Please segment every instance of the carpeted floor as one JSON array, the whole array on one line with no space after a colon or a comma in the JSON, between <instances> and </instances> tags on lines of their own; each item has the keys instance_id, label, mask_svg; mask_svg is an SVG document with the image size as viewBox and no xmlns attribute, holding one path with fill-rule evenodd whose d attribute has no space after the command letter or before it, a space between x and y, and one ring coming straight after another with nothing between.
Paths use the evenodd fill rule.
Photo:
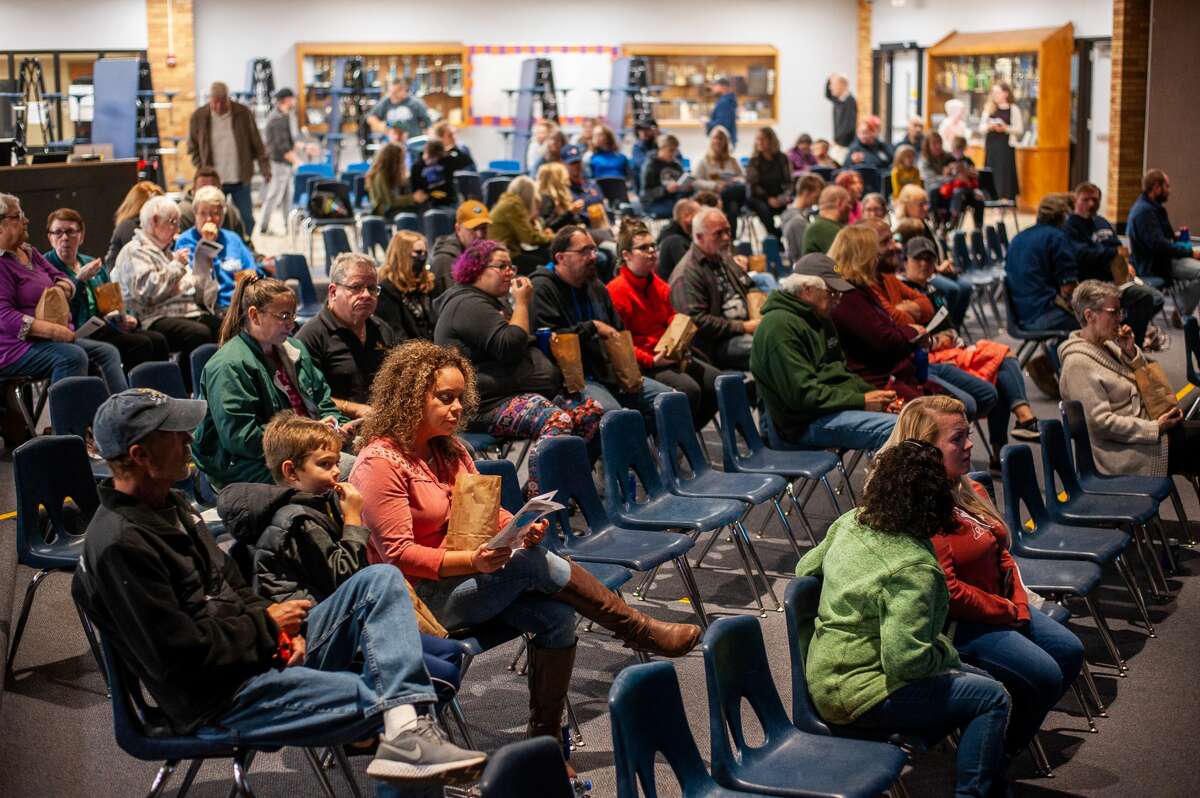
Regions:
<instances>
[{"instance_id":1,"label":"carpeted floor","mask_svg":"<svg viewBox=\"0 0 1200 798\"><path fill-rule=\"evenodd\" d=\"M1200 655L1200 588L1194 576L1200 569L1195 552L1182 550L1180 573L1171 580L1174 600L1151 607L1159 637L1150 641L1131 621L1132 609L1113 578L1100 597L1129 666L1128 678L1116 678L1087 618L1073 621L1086 646L1110 716L1097 719L1099 734L1091 734L1070 694L1046 721L1041 736L1055 770L1055 778L1037 777L1026 755L1015 763L1016 795L1161 796L1195 795L1194 739L1199 728L1200 689L1193 674ZM16 674L0 699L0 795L9 797L100 798L146 794L158 765L132 759L116 747L102 681L91 657L69 599L69 575L52 575L40 589L16 665ZM616 795L606 697L613 677L635 658L601 632L582 633L571 695L586 743L572 754L573 765L593 783L592 796ZM476 662L463 689L462 703L477 744L489 750L521 738L528 696L523 677L506 669L516 649L514 644L487 653ZM696 577L712 615L755 612L731 544L719 543ZM289 749L256 759L250 776L260 798L320 794L300 750ZM14 520L0 522L0 620L0 640L7 651L8 636L32 572L14 563ZM704 756L708 751L707 702L701 656L696 652L675 662L691 729ZM905 782L912 796L951 795L953 760L943 752L920 756ZM790 694L786 630L783 615L770 611L761 622L777 686L788 707ZM664 570L643 606L658 617L685 621L690 614L677 576ZM795 559L774 523L757 546L781 597ZM201 770L191 794L201 798L224 796L231 783L226 764L209 762ZM1182 332L1172 331L1173 347L1160 357L1175 385L1185 385ZM0 512L14 508L10 456L0 462ZM808 513L821 531L835 515L827 499L817 494ZM1043 419L1056 415L1055 405L1033 390L1035 409ZM1185 485L1181 491L1192 519L1200 519L1196 496ZM751 518L750 530L758 529L766 516L761 507ZM662 797L680 794L670 781L659 784ZM358 782L366 788L365 761L358 761ZM350 795L347 786L334 779L339 795ZM976 464L987 462L979 446ZM181 773L165 794L173 795Z\"/></svg>"}]
</instances>

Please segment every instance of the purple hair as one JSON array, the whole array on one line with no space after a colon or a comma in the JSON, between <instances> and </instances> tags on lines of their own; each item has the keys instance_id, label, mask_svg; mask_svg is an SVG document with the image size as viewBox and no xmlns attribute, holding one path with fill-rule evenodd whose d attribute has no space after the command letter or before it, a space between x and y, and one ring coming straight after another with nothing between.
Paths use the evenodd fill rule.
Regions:
<instances>
[{"instance_id":1,"label":"purple hair","mask_svg":"<svg viewBox=\"0 0 1200 798\"><path fill-rule=\"evenodd\" d=\"M481 273L490 265L492 256L495 252L504 248L504 244L488 239L480 239L473 242L461 253L452 266L452 277L459 284L468 285L474 283Z\"/></svg>"}]
</instances>

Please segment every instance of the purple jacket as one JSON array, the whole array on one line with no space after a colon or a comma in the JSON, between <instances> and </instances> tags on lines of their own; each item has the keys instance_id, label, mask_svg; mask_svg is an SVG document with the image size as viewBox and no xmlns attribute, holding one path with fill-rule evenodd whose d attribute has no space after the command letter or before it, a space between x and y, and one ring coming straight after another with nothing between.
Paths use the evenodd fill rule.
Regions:
<instances>
[{"instance_id":1,"label":"purple jacket","mask_svg":"<svg viewBox=\"0 0 1200 798\"><path fill-rule=\"evenodd\" d=\"M65 276L51 265L39 252L30 247L31 267L27 268L9 251L0 252L0 367L8 366L23 356L32 345L26 338L37 305L45 289L54 285L57 280L67 280Z\"/></svg>"}]
</instances>

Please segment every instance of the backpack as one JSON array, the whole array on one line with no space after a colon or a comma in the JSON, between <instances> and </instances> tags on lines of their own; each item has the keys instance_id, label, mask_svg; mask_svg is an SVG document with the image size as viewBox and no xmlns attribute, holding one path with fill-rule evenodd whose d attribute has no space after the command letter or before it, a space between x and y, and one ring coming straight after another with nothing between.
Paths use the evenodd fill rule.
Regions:
<instances>
[{"instance_id":1,"label":"backpack","mask_svg":"<svg viewBox=\"0 0 1200 798\"><path fill-rule=\"evenodd\" d=\"M308 215L314 219L350 219L353 213L344 198L337 193L330 191L317 190L312 193L308 201Z\"/></svg>"}]
</instances>

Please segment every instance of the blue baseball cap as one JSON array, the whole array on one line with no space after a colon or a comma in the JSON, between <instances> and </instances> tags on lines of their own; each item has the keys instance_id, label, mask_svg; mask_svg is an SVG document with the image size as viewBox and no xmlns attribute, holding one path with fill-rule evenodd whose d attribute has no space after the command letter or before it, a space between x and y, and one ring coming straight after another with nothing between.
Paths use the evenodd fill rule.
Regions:
<instances>
[{"instance_id":1,"label":"blue baseball cap","mask_svg":"<svg viewBox=\"0 0 1200 798\"><path fill-rule=\"evenodd\" d=\"M584 150L580 145L574 144L570 144L563 147L560 152L561 161L565 164L577 163L583 160Z\"/></svg>"},{"instance_id":2,"label":"blue baseball cap","mask_svg":"<svg viewBox=\"0 0 1200 798\"><path fill-rule=\"evenodd\" d=\"M114 459L125 455L131 446L139 442L152 432L159 430L174 432L193 432L200 424L207 413L207 402L202 400L175 399L157 390L139 388L124 391L109 397L98 409L94 418L92 431L98 453L105 459Z\"/></svg>"}]
</instances>

